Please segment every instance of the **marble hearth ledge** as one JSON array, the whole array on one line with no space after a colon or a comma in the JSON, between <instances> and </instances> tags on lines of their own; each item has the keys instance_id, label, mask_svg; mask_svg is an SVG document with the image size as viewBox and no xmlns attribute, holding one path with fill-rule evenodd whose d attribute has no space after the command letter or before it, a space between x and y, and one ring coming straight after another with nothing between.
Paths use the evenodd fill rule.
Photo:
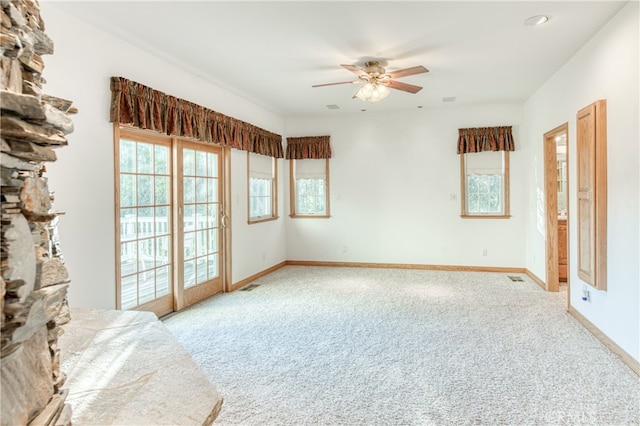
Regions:
<instances>
[{"instance_id":1,"label":"marble hearth ledge","mask_svg":"<svg viewBox=\"0 0 640 426\"><path fill-rule=\"evenodd\" d=\"M153 313L128 311L108 311L71 308L71 322L64 326L64 334L58 339L61 352L61 370L68 375L64 387L70 390L66 400L72 407L72 425L150 425L154 424L195 425L211 424L220 411L222 400L215 387L191 357Z\"/></svg>"}]
</instances>

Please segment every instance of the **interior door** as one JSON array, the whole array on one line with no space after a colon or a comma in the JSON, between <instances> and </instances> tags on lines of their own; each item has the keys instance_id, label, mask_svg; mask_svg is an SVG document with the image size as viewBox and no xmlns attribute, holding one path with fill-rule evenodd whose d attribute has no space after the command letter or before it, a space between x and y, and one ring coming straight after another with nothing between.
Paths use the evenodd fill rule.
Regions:
<instances>
[{"instance_id":1,"label":"interior door","mask_svg":"<svg viewBox=\"0 0 640 426\"><path fill-rule=\"evenodd\" d=\"M176 191L178 195L176 245L177 260L176 275L176 310L179 310L223 290L222 267L222 228L221 223L222 211L222 148L215 146L178 139L177 148L177 174Z\"/></svg>"}]
</instances>

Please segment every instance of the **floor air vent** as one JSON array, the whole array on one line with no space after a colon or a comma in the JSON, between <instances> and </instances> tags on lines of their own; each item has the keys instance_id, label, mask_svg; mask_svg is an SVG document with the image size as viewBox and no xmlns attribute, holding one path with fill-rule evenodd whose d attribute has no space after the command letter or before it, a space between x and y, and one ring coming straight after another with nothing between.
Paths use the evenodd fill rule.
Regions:
<instances>
[{"instance_id":1,"label":"floor air vent","mask_svg":"<svg viewBox=\"0 0 640 426\"><path fill-rule=\"evenodd\" d=\"M239 290L240 291L251 291L260 286L257 284L251 284Z\"/></svg>"},{"instance_id":2,"label":"floor air vent","mask_svg":"<svg viewBox=\"0 0 640 426\"><path fill-rule=\"evenodd\" d=\"M524 282L524 280L519 276L508 276L509 279L514 282Z\"/></svg>"}]
</instances>

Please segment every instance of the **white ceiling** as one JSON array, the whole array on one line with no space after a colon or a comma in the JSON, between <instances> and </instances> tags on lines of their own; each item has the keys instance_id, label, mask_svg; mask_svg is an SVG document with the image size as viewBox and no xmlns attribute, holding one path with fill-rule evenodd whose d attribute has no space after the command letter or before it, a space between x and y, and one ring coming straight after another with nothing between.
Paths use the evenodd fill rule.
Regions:
<instances>
[{"instance_id":1,"label":"white ceiling","mask_svg":"<svg viewBox=\"0 0 640 426\"><path fill-rule=\"evenodd\" d=\"M230 91L284 116L312 114L337 114L361 110L384 111L442 106L444 97L455 97L456 101L447 105L525 100L573 55L624 5L625 1L408 1L285 1L174 1L56 1L52 4L119 37ZM398 79L404 82L425 87L418 94L411 94L393 90L389 97L377 104L369 104L351 97L359 86L347 85L311 88L315 84L353 80L354 76L339 64L362 64L375 58L389 71L422 64L431 72ZM552 20L540 27L524 26L524 19L539 14L549 15ZM326 105L339 105L339 110L329 110Z\"/></svg>"}]
</instances>

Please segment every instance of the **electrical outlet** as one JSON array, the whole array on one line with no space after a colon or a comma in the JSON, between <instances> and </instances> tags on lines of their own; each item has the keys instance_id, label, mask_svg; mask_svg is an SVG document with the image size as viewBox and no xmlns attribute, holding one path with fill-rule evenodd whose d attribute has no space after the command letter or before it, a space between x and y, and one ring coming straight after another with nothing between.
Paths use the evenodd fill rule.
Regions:
<instances>
[{"instance_id":1,"label":"electrical outlet","mask_svg":"<svg viewBox=\"0 0 640 426\"><path fill-rule=\"evenodd\" d=\"M590 295L590 291L589 287L585 284L583 284L582 293L582 300L590 303L591 301Z\"/></svg>"},{"instance_id":2,"label":"electrical outlet","mask_svg":"<svg viewBox=\"0 0 640 426\"><path fill-rule=\"evenodd\" d=\"M348 250L347 246L343 246L342 249L342 253L347 253L348 251Z\"/></svg>"},{"instance_id":3,"label":"electrical outlet","mask_svg":"<svg viewBox=\"0 0 640 426\"><path fill-rule=\"evenodd\" d=\"M482 254L482 256L487 256L488 254L488 249L484 248L486 249L483 249Z\"/></svg>"}]
</instances>

